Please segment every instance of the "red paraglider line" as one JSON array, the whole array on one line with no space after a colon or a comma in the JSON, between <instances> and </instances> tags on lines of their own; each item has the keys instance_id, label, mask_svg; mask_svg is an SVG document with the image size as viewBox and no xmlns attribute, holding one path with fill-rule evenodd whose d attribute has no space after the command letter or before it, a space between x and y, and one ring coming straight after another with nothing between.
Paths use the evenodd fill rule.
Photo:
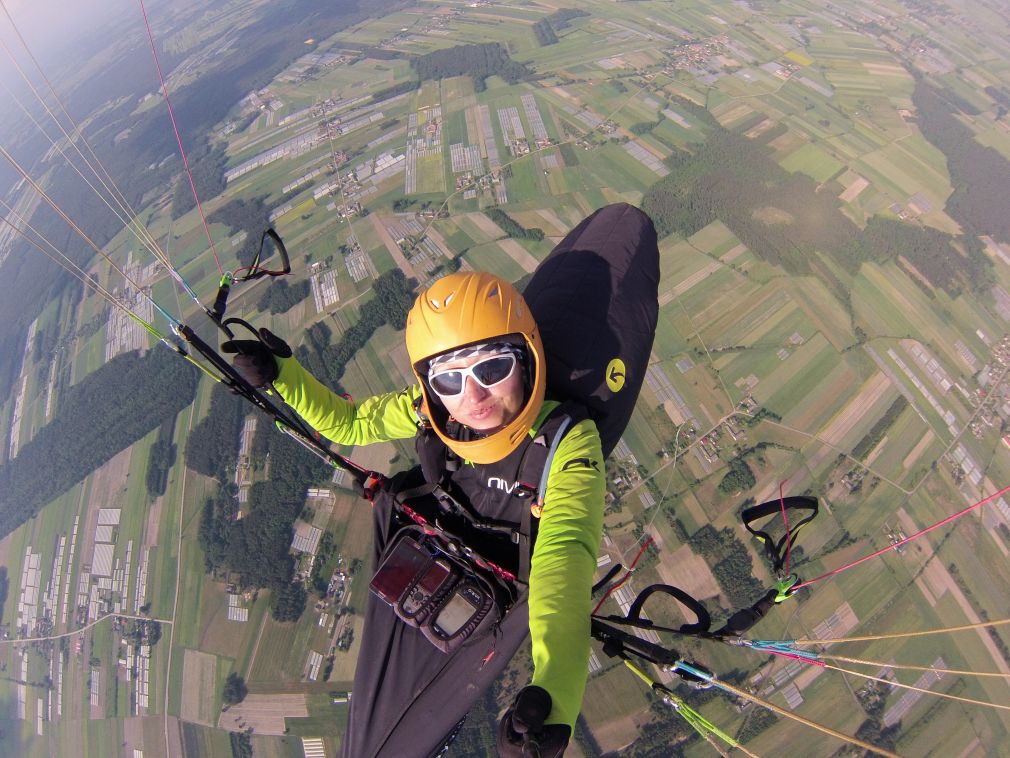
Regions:
<instances>
[{"instance_id":1,"label":"red paraglider line","mask_svg":"<svg viewBox=\"0 0 1010 758\"><path fill-rule=\"evenodd\" d=\"M187 176L214 258L220 273L223 271L202 205L195 184L177 125L165 80L153 37L143 0L138 0L143 17L152 53L157 69L163 93L167 106L173 128Z\"/></svg>"},{"instance_id":2,"label":"red paraglider line","mask_svg":"<svg viewBox=\"0 0 1010 758\"><path fill-rule=\"evenodd\" d=\"M792 588L791 592L810 585L823 579L833 576L873 558L895 549L909 542L914 539L949 523L955 520L977 508L990 502L1010 491L1010 485L993 494L930 526L923 529L916 533L864 557L826 573L813 579L797 584Z\"/></svg>"},{"instance_id":3,"label":"red paraglider line","mask_svg":"<svg viewBox=\"0 0 1010 758\"><path fill-rule=\"evenodd\" d=\"M650 536L642 546L622 579L612 586L606 591L592 611L590 615L595 615L599 609L610 595L622 586L631 576L637 563L645 551L653 542L652 536Z\"/></svg>"},{"instance_id":4,"label":"red paraglider line","mask_svg":"<svg viewBox=\"0 0 1010 758\"><path fill-rule=\"evenodd\" d=\"M790 573L791 551L790 529L784 499L783 491L784 485L788 480L784 480L779 484L780 506L785 528L786 547L785 564L784 568L787 575Z\"/></svg>"}]
</instances>

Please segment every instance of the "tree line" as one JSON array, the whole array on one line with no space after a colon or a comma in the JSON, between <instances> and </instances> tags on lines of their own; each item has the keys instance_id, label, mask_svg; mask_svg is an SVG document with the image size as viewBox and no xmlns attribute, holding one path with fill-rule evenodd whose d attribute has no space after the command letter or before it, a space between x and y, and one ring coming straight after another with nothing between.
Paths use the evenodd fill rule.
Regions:
<instances>
[{"instance_id":1,"label":"tree line","mask_svg":"<svg viewBox=\"0 0 1010 758\"><path fill-rule=\"evenodd\" d=\"M138 352L129 352L116 357L65 391L60 414L22 447L17 457L0 468L0 491L3 501L0 510L0 535L8 534L38 512L41 507L65 492L93 471L176 415L194 400L199 372L170 351L158 348L141 357Z\"/></svg>"},{"instance_id":2,"label":"tree line","mask_svg":"<svg viewBox=\"0 0 1010 758\"><path fill-rule=\"evenodd\" d=\"M542 229L538 228L526 228L521 225L505 212L499 208L491 207L484 210L485 215L501 228L510 238L516 239L540 241L544 239L544 233Z\"/></svg>"},{"instance_id":3,"label":"tree line","mask_svg":"<svg viewBox=\"0 0 1010 758\"><path fill-rule=\"evenodd\" d=\"M908 407L908 402L904 395L899 395L889 407L885 413L853 448L852 457L861 461L875 448L906 407Z\"/></svg>"},{"instance_id":4,"label":"tree line","mask_svg":"<svg viewBox=\"0 0 1010 758\"><path fill-rule=\"evenodd\" d=\"M323 383L337 391L347 364L368 341L379 327L387 323L397 330L405 328L407 314L413 305L414 297L407 280L399 269L393 269L383 274L374 282L373 290L375 297L364 304L360 310L358 321L343 333L337 342L331 342L332 333L325 323L319 322L306 330L305 343L296 350L299 361Z\"/></svg>"},{"instance_id":5,"label":"tree line","mask_svg":"<svg viewBox=\"0 0 1010 758\"><path fill-rule=\"evenodd\" d=\"M3 608L6 601L9 589L9 580L6 566L0 566L0 624L3 620Z\"/></svg>"}]
</instances>

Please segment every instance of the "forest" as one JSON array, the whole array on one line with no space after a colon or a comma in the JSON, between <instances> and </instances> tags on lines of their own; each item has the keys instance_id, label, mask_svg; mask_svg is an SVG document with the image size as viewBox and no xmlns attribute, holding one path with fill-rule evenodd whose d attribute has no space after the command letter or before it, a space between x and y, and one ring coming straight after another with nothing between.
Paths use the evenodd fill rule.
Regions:
<instances>
[{"instance_id":1,"label":"forest","mask_svg":"<svg viewBox=\"0 0 1010 758\"><path fill-rule=\"evenodd\" d=\"M924 136L945 155L954 191L948 199L946 211L972 235L991 235L1010 243L1010 216L1006 208L1006 198L1010 192L1010 161L999 152L976 141L972 130L957 118L956 111L967 112L970 107L952 93L929 84L921 78L916 81L912 97L917 113L918 125Z\"/></svg>"},{"instance_id":2,"label":"forest","mask_svg":"<svg viewBox=\"0 0 1010 758\"><path fill-rule=\"evenodd\" d=\"M395 4L395 0L373 0L366 6L347 0L278 0L257 20L243 29L243 39L249 42L216 59L212 68L171 94L173 106L201 198L208 201L223 184L223 176L213 175L222 167L220 147L212 147L205 138L244 95L269 83L278 72L307 51L305 39L322 38ZM140 208L144 197L153 191L175 190L173 214L177 218L185 204L193 202L164 105L134 115L135 103L151 90L155 67L141 27L134 27L135 39L92 78L84 80L67 95L67 108L74 114L91 114L84 130L90 144L130 204ZM58 271L50 261L18 241L12 254L0 266L0 279L7 283L0 307L0 354L11 354L22 345L26 327L40 312L44 304L59 296L65 287L80 287L76 281ZM86 232L101 247L122 229L122 224L93 192L83 190L79 178L68 168L56 168L47 182L47 192L72 219L87 220ZM84 266L92 259L94 252L61 221L53 210L42 204L30 220L57 248ZM37 129L19 138L15 156L25 161L52 148L48 139ZM168 71L177 66L190 51L174 54L161 50L162 62ZM8 389L13 379L5 362L0 363L0 390ZM120 141L114 137L128 130L130 138ZM191 20L187 14L178 14L181 24Z\"/></svg>"},{"instance_id":3,"label":"forest","mask_svg":"<svg viewBox=\"0 0 1010 758\"><path fill-rule=\"evenodd\" d=\"M6 535L30 518L45 504L62 494L114 456L174 417L194 400L199 372L170 351L159 348L148 352L144 357L133 351L118 356L67 390L56 418L38 432L30 442L23 446L17 458L0 468L0 491L4 494L0 516L0 535Z\"/></svg>"},{"instance_id":4,"label":"forest","mask_svg":"<svg viewBox=\"0 0 1010 758\"><path fill-rule=\"evenodd\" d=\"M556 32L568 28L570 19L591 15L585 11L568 8L563 8L537 21L532 28L539 45L545 46L559 42Z\"/></svg>"},{"instance_id":5,"label":"forest","mask_svg":"<svg viewBox=\"0 0 1010 758\"><path fill-rule=\"evenodd\" d=\"M205 140L200 142L188 157L190 164L193 180L198 196L202 198L212 198L222 193L226 186L224 176L227 160L224 144L212 145ZM171 209L172 219L178 219L197 205L187 176L183 175L176 180L173 192Z\"/></svg>"},{"instance_id":6,"label":"forest","mask_svg":"<svg viewBox=\"0 0 1010 758\"><path fill-rule=\"evenodd\" d=\"M750 467L742 457L735 457L729 463L729 470L719 482L718 489L722 494L727 495L747 490L756 485L756 479Z\"/></svg>"},{"instance_id":7,"label":"forest","mask_svg":"<svg viewBox=\"0 0 1010 758\"><path fill-rule=\"evenodd\" d=\"M193 427L189 434L184 456L186 466L197 472L224 482L230 481L229 474L233 473L240 446L240 434L244 416L249 408L243 398L234 394L223 384L213 386L209 411L200 422Z\"/></svg>"},{"instance_id":8,"label":"forest","mask_svg":"<svg viewBox=\"0 0 1010 758\"><path fill-rule=\"evenodd\" d=\"M532 76L533 71L524 64L512 60L505 48L500 43L484 43L463 45L431 52L410 60L421 81L428 79L440 79L454 76L469 75L473 77L476 91L480 92L485 89L485 81L488 76L497 75L510 84L515 84Z\"/></svg>"},{"instance_id":9,"label":"forest","mask_svg":"<svg viewBox=\"0 0 1010 758\"><path fill-rule=\"evenodd\" d=\"M688 543L695 552L706 559L723 593L734 609L747 607L754 603L764 591L764 586L752 575L753 565L752 559L745 546L734 534L733 530L727 527L717 531L711 524L705 524L689 538Z\"/></svg>"},{"instance_id":10,"label":"forest","mask_svg":"<svg viewBox=\"0 0 1010 758\"><path fill-rule=\"evenodd\" d=\"M641 206L654 218L660 237L674 232L688 238L718 218L758 256L794 275L819 274L840 293L846 289L818 259L818 253L828 256L845 272L854 276L864 261L888 262L902 256L935 286L955 296L966 287L976 293L988 287L992 280L992 265L975 238L960 237L892 219L873 218L864 232L842 213L834 193L820 190L815 180L805 175L788 173L776 163L769 148L709 121L709 138L691 152L677 151L666 160L672 172L647 190ZM692 110L678 99L677 106Z\"/></svg>"},{"instance_id":11,"label":"forest","mask_svg":"<svg viewBox=\"0 0 1010 758\"><path fill-rule=\"evenodd\" d=\"M291 285L282 279L276 279L270 283L258 302L257 307L260 311L268 311L272 314L280 314L287 311L309 296L311 289L310 281L306 279Z\"/></svg>"},{"instance_id":12,"label":"forest","mask_svg":"<svg viewBox=\"0 0 1010 758\"><path fill-rule=\"evenodd\" d=\"M146 478L146 487L148 494L152 499L163 495L166 491L169 474L176 461L177 447L173 441L175 429L175 417L164 422L159 428L157 438L150 448Z\"/></svg>"},{"instance_id":13,"label":"forest","mask_svg":"<svg viewBox=\"0 0 1010 758\"><path fill-rule=\"evenodd\" d=\"M236 234L244 231L246 235L241 248L236 255L242 267L247 267L252 263L260 249L262 235L271 225L269 219L269 210L265 202L267 196L258 196L250 199L238 198L230 201L209 216L208 221L227 225ZM266 263L269 243L264 248L264 261Z\"/></svg>"},{"instance_id":14,"label":"forest","mask_svg":"<svg viewBox=\"0 0 1010 758\"><path fill-rule=\"evenodd\" d=\"M292 581L295 565L290 552L293 522L302 510L307 487L325 480L333 469L319 459L265 423L256 432L252 455L255 464L269 459L270 480L257 482L251 487L243 518L236 520L238 506L232 481L238 450L241 427L247 408L242 400L216 387L208 414L191 432L186 451L186 463L193 469L218 480L217 493L205 502L199 530L199 541L204 554L207 571L236 575L241 586L270 588L272 617L281 621L294 621L302 614L307 598L306 586ZM346 363L361 349L376 329L386 323L401 330L414 297L402 272L395 268L379 277L374 284L375 297L362 307L358 321L335 343L330 345L330 330L323 324L314 325L307 333L307 344L299 349L299 360L321 381L337 391Z\"/></svg>"},{"instance_id":15,"label":"forest","mask_svg":"<svg viewBox=\"0 0 1010 758\"><path fill-rule=\"evenodd\" d=\"M307 488L327 480L332 470L327 464L266 423L259 425L257 433L266 442L257 446L266 450L254 457L259 464L269 459L270 475L269 480L253 483L243 517L236 520L238 505L230 478L233 468L218 476L219 486L215 496L205 502L198 535L208 572L228 573L243 586L271 589L271 614L277 621L293 621L299 618L305 607L307 592L302 584L293 581L295 563L290 551L294 521L303 508ZM227 440L221 440L221 451L231 450ZM236 429L231 439L237 446L239 433Z\"/></svg>"}]
</instances>

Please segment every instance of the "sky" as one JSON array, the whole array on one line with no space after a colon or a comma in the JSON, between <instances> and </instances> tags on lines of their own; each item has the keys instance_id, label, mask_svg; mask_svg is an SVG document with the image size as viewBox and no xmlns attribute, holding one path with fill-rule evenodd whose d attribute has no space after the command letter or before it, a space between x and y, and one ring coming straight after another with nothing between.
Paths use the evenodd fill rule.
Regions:
<instances>
[{"instance_id":1,"label":"sky","mask_svg":"<svg viewBox=\"0 0 1010 758\"><path fill-rule=\"evenodd\" d=\"M85 58L117 40L103 40L102 33L122 35L126 29L135 34L137 43L144 41L140 0L0 0L0 85L0 98L11 88L17 96L32 100L11 59L12 55L24 70L30 72L35 85L42 86L7 15L12 17L16 27L47 75L57 81L65 73L75 70ZM19 109L0 109L0 140L12 139L14 134L7 129L23 127L23 119ZM190 0L144 0L148 15L154 20L163 17L166 6L177 6ZM6 177L0 176L0 185L6 186Z\"/></svg>"},{"instance_id":2,"label":"sky","mask_svg":"<svg viewBox=\"0 0 1010 758\"><path fill-rule=\"evenodd\" d=\"M33 52L49 73L58 70L61 64L72 60L83 39L91 38L105 29L121 34L123 26L122 21L135 21L139 28L142 18L139 0L0 0L0 5L5 7ZM14 51L20 53L21 47L6 16L0 7L0 39ZM148 15L156 18L167 5L179 5L178 0L144 0ZM9 82L16 74L6 54L0 46L0 76Z\"/></svg>"},{"instance_id":3,"label":"sky","mask_svg":"<svg viewBox=\"0 0 1010 758\"><path fill-rule=\"evenodd\" d=\"M97 31L113 17L127 12L140 13L139 3L126 0L1 0L32 47L51 53L72 38ZM6 27L6 18L2 18Z\"/></svg>"}]
</instances>

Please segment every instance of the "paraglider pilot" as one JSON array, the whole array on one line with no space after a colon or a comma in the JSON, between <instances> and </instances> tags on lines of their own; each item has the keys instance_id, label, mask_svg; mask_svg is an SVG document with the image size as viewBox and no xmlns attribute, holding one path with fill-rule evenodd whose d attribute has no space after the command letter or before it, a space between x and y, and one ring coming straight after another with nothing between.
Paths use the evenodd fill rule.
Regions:
<instances>
[{"instance_id":1,"label":"paraglider pilot","mask_svg":"<svg viewBox=\"0 0 1010 758\"><path fill-rule=\"evenodd\" d=\"M602 529L605 483L600 435L593 419L563 398L546 398L546 355L537 324L524 298L509 282L489 273L457 272L436 281L419 295L407 319L406 343L416 385L352 403L323 386L298 363L283 340L261 329L262 340L227 343L237 368L253 385L271 386L319 433L342 446L415 437L421 467L397 476L374 497L374 563L348 723L340 754L348 758L441 755L458 731L468 710L499 675L529 633L534 671L498 724L497 744L499 756L561 756L568 744L581 706L588 671L591 589ZM406 504L416 520L404 519L398 504Z\"/></svg>"}]
</instances>

